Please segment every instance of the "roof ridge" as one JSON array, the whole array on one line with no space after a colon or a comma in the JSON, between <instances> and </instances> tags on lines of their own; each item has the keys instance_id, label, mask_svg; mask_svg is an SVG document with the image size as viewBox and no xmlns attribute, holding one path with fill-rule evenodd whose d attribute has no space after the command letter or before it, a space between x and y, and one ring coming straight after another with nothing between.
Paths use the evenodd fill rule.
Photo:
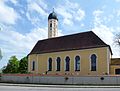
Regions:
<instances>
[{"instance_id":1,"label":"roof ridge","mask_svg":"<svg viewBox=\"0 0 120 91\"><path fill-rule=\"evenodd\" d=\"M37 41L42 41L54 39L65 37L76 35L86 33L92 32L93 33L96 35L93 31L84 31L86 32L81 32L73 34L64 35L62 36L54 37L46 39L39 40Z\"/></svg>"},{"instance_id":2,"label":"roof ridge","mask_svg":"<svg viewBox=\"0 0 120 91\"><path fill-rule=\"evenodd\" d=\"M77 33L75 34L62 36L48 39L40 40L38 41L30 53L30 54L37 53L44 53L56 51L63 50L61 51L67 50L65 51L70 50L77 49L77 50L89 48L94 48L105 47L109 47L109 48L112 54L112 52L110 46L108 45L103 41L92 31L86 31L88 32Z\"/></svg>"}]
</instances>

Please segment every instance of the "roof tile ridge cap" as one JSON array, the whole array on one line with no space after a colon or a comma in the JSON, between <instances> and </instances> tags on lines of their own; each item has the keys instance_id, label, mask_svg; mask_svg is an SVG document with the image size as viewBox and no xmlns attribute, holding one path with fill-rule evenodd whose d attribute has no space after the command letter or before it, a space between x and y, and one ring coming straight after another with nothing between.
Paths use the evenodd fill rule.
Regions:
<instances>
[{"instance_id":1,"label":"roof tile ridge cap","mask_svg":"<svg viewBox=\"0 0 120 91\"><path fill-rule=\"evenodd\" d=\"M45 38L47 39L42 39L37 41L37 42L44 41L52 39L53 38Z\"/></svg>"},{"instance_id":2,"label":"roof tile ridge cap","mask_svg":"<svg viewBox=\"0 0 120 91\"><path fill-rule=\"evenodd\" d=\"M87 31L83 32L80 32L72 34L65 35L57 37L54 38L57 38L66 37L76 35L87 33L91 32L93 31Z\"/></svg>"}]
</instances>

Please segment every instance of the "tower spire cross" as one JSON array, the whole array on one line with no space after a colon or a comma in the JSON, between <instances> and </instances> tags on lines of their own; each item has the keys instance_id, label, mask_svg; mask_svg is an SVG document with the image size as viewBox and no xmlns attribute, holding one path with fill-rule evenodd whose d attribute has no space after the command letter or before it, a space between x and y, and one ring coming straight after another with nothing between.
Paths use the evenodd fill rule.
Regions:
<instances>
[{"instance_id":1,"label":"tower spire cross","mask_svg":"<svg viewBox=\"0 0 120 91\"><path fill-rule=\"evenodd\" d=\"M54 13L54 9L53 7L53 11Z\"/></svg>"}]
</instances>

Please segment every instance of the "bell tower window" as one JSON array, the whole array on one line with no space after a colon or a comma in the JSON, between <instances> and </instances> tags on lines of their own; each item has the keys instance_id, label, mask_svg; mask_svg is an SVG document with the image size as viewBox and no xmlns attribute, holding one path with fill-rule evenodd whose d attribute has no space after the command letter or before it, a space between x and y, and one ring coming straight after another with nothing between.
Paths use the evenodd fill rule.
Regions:
<instances>
[{"instance_id":1,"label":"bell tower window","mask_svg":"<svg viewBox=\"0 0 120 91\"><path fill-rule=\"evenodd\" d=\"M52 27L52 23L50 23L50 29Z\"/></svg>"}]
</instances>

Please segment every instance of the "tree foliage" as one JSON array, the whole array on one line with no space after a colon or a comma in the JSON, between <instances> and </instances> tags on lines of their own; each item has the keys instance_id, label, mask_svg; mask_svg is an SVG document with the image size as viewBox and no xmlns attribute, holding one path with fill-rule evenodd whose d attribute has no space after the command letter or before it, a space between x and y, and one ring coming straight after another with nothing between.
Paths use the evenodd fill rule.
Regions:
<instances>
[{"instance_id":1,"label":"tree foliage","mask_svg":"<svg viewBox=\"0 0 120 91\"><path fill-rule=\"evenodd\" d=\"M2 58L2 53L0 48L0 61Z\"/></svg>"},{"instance_id":2,"label":"tree foliage","mask_svg":"<svg viewBox=\"0 0 120 91\"><path fill-rule=\"evenodd\" d=\"M19 63L19 72L22 73L27 73L28 71L27 72L28 68L28 59L29 58L25 57L21 59Z\"/></svg>"},{"instance_id":3,"label":"tree foliage","mask_svg":"<svg viewBox=\"0 0 120 91\"><path fill-rule=\"evenodd\" d=\"M114 43L120 46L120 33L119 33L115 35Z\"/></svg>"},{"instance_id":4,"label":"tree foliage","mask_svg":"<svg viewBox=\"0 0 120 91\"><path fill-rule=\"evenodd\" d=\"M4 73L27 73L28 65L28 58L26 57L23 58L19 61L16 56L11 56L6 67L5 65L2 71Z\"/></svg>"},{"instance_id":5,"label":"tree foliage","mask_svg":"<svg viewBox=\"0 0 120 91\"><path fill-rule=\"evenodd\" d=\"M19 62L17 58L15 57L17 56L11 56L5 69L3 69L3 73L18 73Z\"/></svg>"}]
</instances>

